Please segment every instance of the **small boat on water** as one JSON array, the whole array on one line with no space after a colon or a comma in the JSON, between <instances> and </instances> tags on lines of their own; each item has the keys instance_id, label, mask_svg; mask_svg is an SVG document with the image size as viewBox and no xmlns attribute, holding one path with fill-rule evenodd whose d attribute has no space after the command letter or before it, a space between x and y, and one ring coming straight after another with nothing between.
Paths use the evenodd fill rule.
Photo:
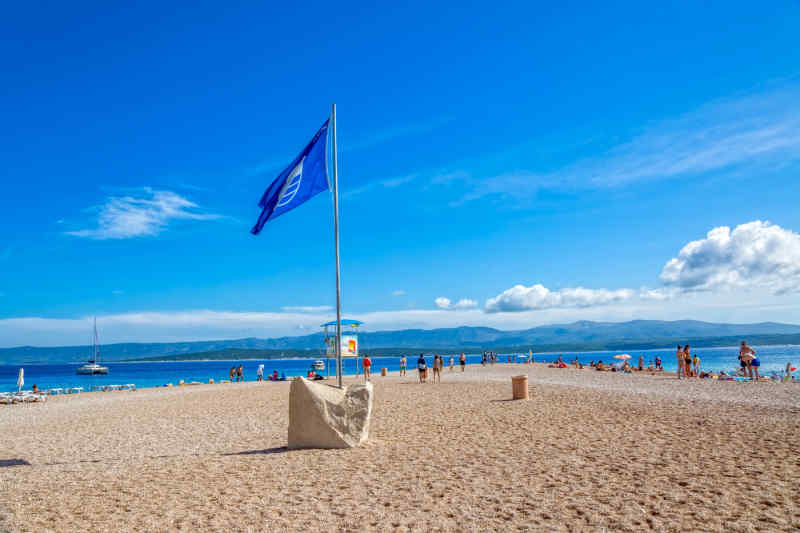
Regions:
<instances>
[{"instance_id":1,"label":"small boat on water","mask_svg":"<svg viewBox=\"0 0 800 533\"><path fill-rule=\"evenodd\" d=\"M315 360L313 364L311 365L312 369L316 371L320 371L325 370L325 362L322 360Z\"/></svg>"},{"instance_id":2,"label":"small boat on water","mask_svg":"<svg viewBox=\"0 0 800 533\"><path fill-rule=\"evenodd\" d=\"M108 368L99 364L100 355L99 350L98 337L96 323L96 317L94 321L93 342L93 346L91 356L87 363L77 369L76 373L80 375L85 375L108 374Z\"/></svg>"}]
</instances>

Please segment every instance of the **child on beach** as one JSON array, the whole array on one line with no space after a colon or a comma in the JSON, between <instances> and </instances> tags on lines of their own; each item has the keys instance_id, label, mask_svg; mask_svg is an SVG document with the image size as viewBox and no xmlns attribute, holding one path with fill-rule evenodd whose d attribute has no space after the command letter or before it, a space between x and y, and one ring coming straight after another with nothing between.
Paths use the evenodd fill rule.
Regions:
<instances>
[{"instance_id":1,"label":"child on beach","mask_svg":"<svg viewBox=\"0 0 800 533\"><path fill-rule=\"evenodd\" d=\"M700 375L700 360L699 356L695 353L692 361L693 363L694 373L695 377Z\"/></svg>"},{"instance_id":2,"label":"child on beach","mask_svg":"<svg viewBox=\"0 0 800 533\"><path fill-rule=\"evenodd\" d=\"M406 357L403 355L400 360L400 376L405 376L406 374Z\"/></svg>"},{"instance_id":3,"label":"child on beach","mask_svg":"<svg viewBox=\"0 0 800 533\"><path fill-rule=\"evenodd\" d=\"M454 370L454 356L451 355L450 360L450 365L449 363L450 371L452 371Z\"/></svg>"}]
</instances>

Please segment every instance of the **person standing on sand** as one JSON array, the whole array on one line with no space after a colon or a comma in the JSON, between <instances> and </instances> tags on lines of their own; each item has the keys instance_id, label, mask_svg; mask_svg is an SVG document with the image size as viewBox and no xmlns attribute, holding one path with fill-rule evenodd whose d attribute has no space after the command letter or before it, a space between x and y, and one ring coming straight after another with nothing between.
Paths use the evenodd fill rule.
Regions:
<instances>
[{"instance_id":1,"label":"person standing on sand","mask_svg":"<svg viewBox=\"0 0 800 533\"><path fill-rule=\"evenodd\" d=\"M231 367L231 368L229 372L229 378L231 383L233 383L235 380L235 375L236 371L235 367Z\"/></svg>"},{"instance_id":2,"label":"person standing on sand","mask_svg":"<svg viewBox=\"0 0 800 533\"><path fill-rule=\"evenodd\" d=\"M450 363L449 365L451 373L454 369L454 356L451 355L450 359Z\"/></svg>"},{"instance_id":3,"label":"person standing on sand","mask_svg":"<svg viewBox=\"0 0 800 533\"><path fill-rule=\"evenodd\" d=\"M406 357L403 355L400 360L400 376L405 376L406 374Z\"/></svg>"},{"instance_id":4,"label":"person standing on sand","mask_svg":"<svg viewBox=\"0 0 800 533\"><path fill-rule=\"evenodd\" d=\"M243 372L243 366L240 364L237 369L237 382L242 382L244 381Z\"/></svg>"},{"instance_id":5,"label":"person standing on sand","mask_svg":"<svg viewBox=\"0 0 800 533\"><path fill-rule=\"evenodd\" d=\"M419 376L419 382L422 383L426 382L427 364L423 354L421 353L417 361L417 364Z\"/></svg>"},{"instance_id":6,"label":"person standing on sand","mask_svg":"<svg viewBox=\"0 0 800 533\"><path fill-rule=\"evenodd\" d=\"M678 345L676 354L677 362L677 379L681 379L681 375L683 374L684 368L684 359L682 346Z\"/></svg>"},{"instance_id":7,"label":"person standing on sand","mask_svg":"<svg viewBox=\"0 0 800 533\"><path fill-rule=\"evenodd\" d=\"M643 355L640 354L638 362L638 369L639 371L643 371L644 369L644 360Z\"/></svg>"},{"instance_id":8,"label":"person standing on sand","mask_svg":"<svg viewBox=\"0 0 800 533\"><path fill-rule=\"evenodd\" d=\"M370 381L371 371L371 361L368 356L365 353L363 361L364 376L365 382Z\"/></svg>"},{"instance_id":9,"label":"person standing on sand","mask_svg":"<svg viewBox=\"0 0 800 533\"><path fill-rule=\"evenodd\" d=\"M265 364L261 364L258 366L257 373L257 381L259 382L263 381L264 365Z\"/></svg>"},{"instance_id":10,"label":"person standing on sand","mask_svg":"<svg viewBox=\"0 0 800 533\"><path fill-rule=\"evenodd\" d=\"M484 351L482 357L482 361L481 365L485 367L487 362L487 353L485 352Z\"/></svg>"},{"instance_id":11,"label":"person standing on sand","mask_svg":"<svg viewBox=\"0 0 800 533\"><path fill-rule=\"evenodd\" d=\"M692 373L691 367L692 361L690 353L690 345L687 344L684 348L684 373L689 377L694 377Z\"/></svg>"},{"instance_id":12,"label":"person standing on sand","mask_svg":"<svg viewBox=\"0 0 800 533\"><path fill-rule=\"evenodd\" d=\"M466 357L464 353L462 352L460 355L459 361L461 368L462 372L466 371L465 370L466 361Z\"/></svg>"},{"instance_id":13,"label":"person standing on sand","mask_svg":"<svg viewBox=\"0 0 800 533\"><path fill-rule=\"evenodd\" d=\"M693 364L693 369L695 377L700 375L700 360L699 356L695 353L692 360Z\"/></svg>"},{"instance_id":14,"label":"person standing on sand","mask_svg":"<svg viewBox=\"0 0 800 533\"><path fill-rule=\"evenodd\" d=\"M441 372L443 365L443 358L439 355L435 355L433 363L433 383L437 383L437 376L439 384L441 381Z\"/></svg>"},{"instance_id":15,"label":"person standing on sand","mask_svg":"<svg viewBox=\"0 0 800 533\"><path fill-rule=\"evenodd\" d=\"M753 366L752 364L755 359L755 351L745 343L747 342L743 340L741 344L739 355L739 359L746 369L748 375L752 380L753 376ZM760 367L760 363L756 365ZM756 368L756 376L758 376L757 372Z\"/></svg>"}]
</instances>

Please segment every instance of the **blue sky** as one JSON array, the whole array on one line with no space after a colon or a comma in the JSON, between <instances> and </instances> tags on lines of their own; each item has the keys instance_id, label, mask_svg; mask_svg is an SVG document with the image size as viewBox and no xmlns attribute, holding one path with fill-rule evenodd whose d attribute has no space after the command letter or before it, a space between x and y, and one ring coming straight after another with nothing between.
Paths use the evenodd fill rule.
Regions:
<instances>
[{"instance_id":1,"label":"blue sky","mask_svg":"<svg viewBox=\"0 0 800 533\"><path fill-rule=\"evenodd\" d=\"M339 118L342 266L345 315L363 319L370 330L483 324L508 330L577 319L682 318L742 322L770 320L800 323L800 66L800 3L787 1L758 7L742 2L679 3L654 7L638 3L540 5L508 2L498 6L440 2L396 5L309 3L303 9L262 3L110 6L106 3L52 4L33 2L8 7L0 26L6 38L0 53L3 193L0 197L0 346L81 343L88 337L90 316L97 315L103 341L172 340L301 334L315 330L334 304L331 197L326 193L268 225L258 238L249 234L263 190L307 142L337 102Z\"/></svg>"}]
</instances>

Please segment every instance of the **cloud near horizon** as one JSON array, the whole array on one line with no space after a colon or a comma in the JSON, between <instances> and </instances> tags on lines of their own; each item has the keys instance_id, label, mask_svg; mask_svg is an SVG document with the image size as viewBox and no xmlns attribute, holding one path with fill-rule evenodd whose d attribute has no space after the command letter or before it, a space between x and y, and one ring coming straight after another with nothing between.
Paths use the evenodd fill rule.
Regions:
<instances>
[{"instance_id":1,"label":"cloud near horizon","mask_svg":"<svg viewBox=\"0 0 800 533\"><path fill-rule=\"evenodd\" d=\"M484 308L487 313L512 312L566 307L576 308L598 306L630 300L635 294L634 290L628 289L609 290L605 289L589 289L582 287L568 288L557 290L551 290L538 283L529 287L519 284L504 291L497 296L487 300Z\"/></svg>"},{"instance_id":2,"label":"cloud near horizon","mask_svg":"<svg viewBox=\"0 0 800 533\"><path fill-rule=\"evenodd\" d=\"M477 307L477 302L473 300L466 298L461 299L454 303L449 299L445 297L437 297L434 302L437 308L444 310L450 310L469 309Z\"/></svg>"},{"instance_id":3,"label":"cloud near horizon","mask_svg":"<svg viewBox=\"0 0 800 533\"><path fill-rule=\"evenodd\" d=\"M97 240L120 239L158 235L174 220L211 220L220 218L220 215L198 212L198 205L171 191L163 190L155 190L149 187L145 187L129 195L108 197L103 205L96 208L98 214L95 228L64 232L69 235Z\"/></svg>"},{"instance_id":4,"label":"cloud near horizon","mask_svg":"<svg viewBox=\"0 0 800 533\"><path fill-rule=\"evenodd\" d=\"M659 278L665 285L683 291L712 291L742 289L764 289L776 294L800 291L800 235L790 230L784 229L767 221L756 220L736 227L732 230L726 226L717 227L708 232L706 238L690 242L682 248L678 256L667 262Z\"/></svg>"},{"instance_id":5,"label":"cloud near horizon","mask_svg":"<svg viewBox=\"0 0 800 533\"><path fill-rule=\"evenodd\" d=\"M800 291L800 235L769 222L757 220L737 226L733 231L727 226L716 227L709 231L706 238L690 242L682 248L677 256L666 263L660 275L663 286L655 289L642 288L638 291L628 288L612 290L579 287L551 290L538 283L528 287L518 284L487 300L484 307L486 313L527 311L566 307L579 308L616 304L637 298L643 301L665 301L690 292L718 292L738 289L751 291L764 290L776 296Z\"/></svg>"}]
</instances>

